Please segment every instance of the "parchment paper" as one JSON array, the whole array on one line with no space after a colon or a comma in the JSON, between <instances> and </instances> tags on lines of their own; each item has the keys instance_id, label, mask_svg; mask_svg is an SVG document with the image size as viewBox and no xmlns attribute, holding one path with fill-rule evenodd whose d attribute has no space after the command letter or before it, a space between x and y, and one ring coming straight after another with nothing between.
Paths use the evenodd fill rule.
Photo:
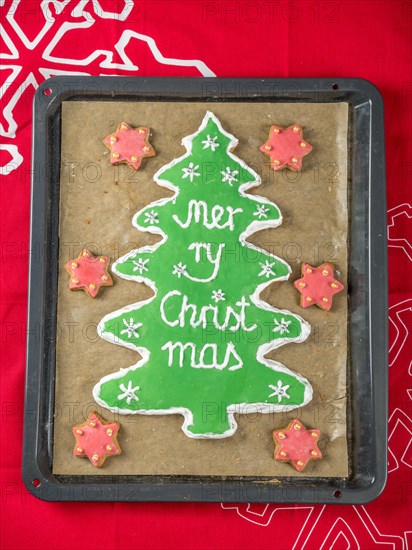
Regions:
<instances>
[{"instance_id":1,"label":"parchment paper","mask_svg":"<svg viewBox=\"0 0 412 550\"><path fill-rule=\"evenodd\" d=\"M347 286L347 148L348 104L213 103L119 102L67 102L63 105L62 122L60 233L57 364L53 470L55 474L119 475L123 474L249 476L273 476L347 477L348 471L346 404L348 395L347 379L347 296L345 291L335 297L332 310L327 313L315 306L303 310L299 305L299 294L291 283L300 276L300 263L306 261L316 265L325 261L336 262L338 278ZM153 175L159 168L185 152L180 140L197 130L207 109L218 116L224 128L240 139L235 153L261 175L263 183L253 192L266 196L280 207L284 220L280 228L258 232L249 240L286 259L294 270L288 282L274 283L261 296L275 307L287 309L304 317L312 325L312 332L306 343L285 345L268 355L309 379L315 392L312 402L303 408L281 414L261 414L237 415L238 431L231 437L219 440L196 440L186 437L181 429L183 418L178 415L171 416L115 415L93 403L92 388L101 377L134 364L139 358L135 352L102 340L96 335L96 325L104 315L128 304L148 298L152 293L146 286L115 277L115 286L106 288L93 301L82 291L70 292L64 263L77 256L85 244L95 253L109 255L112 261L134 248L156 242L159 238L137 231L131 224L133 214L150 202L171 194L153 182ZM74 442L71 425L83 422L91 410L96 410L108 420L121 421L119 440L123 452L120 456L109 458L101 469L94 469L87 459L72 457ZM285 426L296 416L309 428L320 428L322 435L319 445L324 455L323 461L312 461L301 475L289 465L273 461L272 430ZM268 160L258 149L267 140L270 124L288 125L302 124L305 137L315 148L304 160L302 174L285 170L276 173L269 169ZM103 138L115 130L122 120L136 126L149 126L152 130L151 140L158 157L143 160L142 167L137 173L125 165L111 168Z\"/></svg>"}]
</instances>

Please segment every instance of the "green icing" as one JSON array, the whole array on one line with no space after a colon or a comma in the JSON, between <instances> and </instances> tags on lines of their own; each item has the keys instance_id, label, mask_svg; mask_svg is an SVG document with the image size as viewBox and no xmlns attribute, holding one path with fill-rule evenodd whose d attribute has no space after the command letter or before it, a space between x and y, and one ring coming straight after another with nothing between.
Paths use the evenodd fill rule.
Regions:
<instances>
[{"instance_id":1,"label":"green icing","mask_svg":"<svg viewBox=\"0 0 412 550\"><path fill-rule=\"evenodd\" d=\"M198 131L182 141L188 153L159 170L154 178L159 184L174 189L174 197L152 203L136 214L133 222L140 230L160 233L164 239L156 246L135 250L118 260L112 270L121 277L148 284L156 291L154 298L129 306L106 316L99 325L99 333L107 340L139 351L143 357L136 365L104 378L94 388L95 399L103 406L120 413L162 414L181 413L186 418L182 429L189 437L221 437L232 435L236 429L233 413L276 412L304 405L311 399L312 391L308 381L275 361L263 358L267 352L285 343L305 340L311 328L299 316L283 310L276 310L259 299L259 292L270 282L288 279L290 269L286 262L261 249L243 243L250 234L265 227L276 227L281 221L281 215L276 205L262 197L244 194L245 190L260 183L259 176L230 152L238 141L223 130L217 118L211 113L207 113Z\"/></svg>"}]
</instances>

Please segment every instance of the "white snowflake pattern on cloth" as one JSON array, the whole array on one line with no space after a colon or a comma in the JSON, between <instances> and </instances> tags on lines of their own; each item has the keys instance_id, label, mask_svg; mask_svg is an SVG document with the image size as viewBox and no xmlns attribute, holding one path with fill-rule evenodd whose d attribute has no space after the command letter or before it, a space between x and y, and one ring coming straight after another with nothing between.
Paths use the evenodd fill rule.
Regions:
<instances>
[{"instance_id":1,"label":"white snowflake pattern on cloth","mask_svg":"<svg viewBox=\"0 0 412 550\"><path fill-rule=\"evenodd\" d=\"M202 141L201 143L204 145L203 149L205 149L209 148L214 152L219 145L221 144L215 142L218 138L217 136L212 138L208 135L207 134L207 139Z\"/></svg>"},{"instance_id":2,"label":"white snowflake pattern on cloth","mask_svg":"<svg viewBox=\"0 0 412 550\"><path fill-rule=\"evenodd\" d=\"M277 386L271 385L267 386L274 392L268 396L269 398L277 396L279 404L283 398L288 398L289 400L290 396L287 392L288 388L289 389L290 385L288 385L282 386L282 382L280 379L277 383Z\"/></svg>"},{"instance_id":3,"label":"white snowflake pattern on cloth","mask_svg":"<svg viewBox=\"0 0 412 550\"><path fill-rule=\"evenodd\" d=\"M182 179L189 177L191 183L192 182L193 182L194 177L199 177L200 173L195 171L199 169L199 165L195 166L193 162L190 162L188 167L181 170L185 173L182 177Z\"/></svg>"},{"instance_id":4,"label":"white snowflake pattern on cloth","mask_svg":"<svg viewBox=\"0 0 412 550\"><path fill-rule=\"evenodd\" d=\"M145 215L145 223L148 223L152 225L155 224L159 224L158 215L158 213L153 210L150 211L152 212L146 212Z\"/></svg>"},{"instance_id":5,"label":"white snowflake pattern on cloth","mask_svg":"<svg viewBox=\"0 0 412 550\"><path fill-rule=\"evenodd\" d=\"M235 170L231 171L230 167L226 167L226 171L221 171L221 175L223 176L222 180L222 184L223 183L227 182L230 186L233 186L233 182L237 182L238 181L236 177L237 174L238 176L238 170Z\"/></svg>"},{"instance_id":6,"label":"white snowflake pattern on cloth","mask_svg":"<svg viewBox=\"0 0 412 550\"><path fill-rule=\"evenodd\" d=\"M272 268L275 263L275 262L270 263L267 259L265 262L265 264L260 262L259 264L262 269L262 271L257 275L260 276L266 276L266 278L268 278L272 275L275 276L275 274Z\"/></svg>"},{"instance_id":7,"label":"white snowflake pattern on cloth","mask_svg":"<svg viewBox=\"0 0 412 550\"><path fill-rule=\"evenodd\" d=\"M257 208L256 212L254 212L253 216L258 216L259 219L263 218L267 218L267 213L270 210L263 205L258 205Z\"/></svg>"},{"instance_id":8,"label":"white snowflake pattern on cloth","mask_svg":"<svg viewBox=\"0 0 412 550\"><path fill-rule=\"evenodd\" d=\"M140 258L139 257L137 261L133 261L134 266L133 271L139 271L140 274L143 274L144 271L148 271L148 269L146 266L146 265L149 261L149 259L145 259Z\"/></svg>"},{"instance_id":9,"label":"white snowflake pattern on cloth","mask_svg":"<svg viewBox=\"0 0 412 550\"><path fill-rule=\"evenodd\" d=\"M126 328L121 331L119 335L127 334L127 338L129 339L133 337L137 339L138 338L140 337L138 330L142 325L142 323L137 323L133 321L135 320L131 317L128 322L124 319L123 318L123 322Z\"/></svg>"},{"instance_id":10,"label":"white snowflake pattern on cloth","mask_svg":"<svg viewBox=\"0 0 412 550\"><path fill-rule=\"evenodd\" d=\"M173 275L177 275L179 279L180 279L182 275L186 273L186 265L183 265L182 262L177 263L179 264L173 266L173 268L174 268L172 273Z\"/></svg>"},{"instance_id":11,"label":"white snowflake pattern on cloth","mask_svg":"<svg viewBox=\"0 0 412 550\"><path fill-rule=\"evenodd\" d=\"M139 386L132 387L132 383L130 380L128 383L127 389L124 383L120 384L119 388L123 393L118 395L117 399L120 400L126 399L127 404L130 405L130 404L132 400L139 401L139 399L136 395L135 392L141 389L140 388Z\"/></svg>"},{"instance_id":12,"label":"white snowflake pattern on cloth","mask_svg":"<svg viewBox=\"0 0 412 550\"><path fill-rule=\"evenodd\" d=\"M212 299L217 303L220 301L225 301L225 293L220 289L216 291L212 291Z\"/></svg>"},{"instance_id":13,"label":"white snowflake pattern on cloth","mask_svg":"<svg viewBox=\"0 0 412 550\"><path fill-rule=\"evenodd\" d=\"M273 332L279 332L282 336L286 331L286 333L290 333L288 328L292 321L287 321L282 317L280 322L276 319L274 319L275 327L273 328Z\"/></svg>"},{"instance_id":14,"label":"white snowflake pattern on cloth","mask_svg":"<svg viewBox=\"0 0 412 550\"><path fill-rule=\"evenodd\" d=\"M48 77L58 75L74 75L105 74L108 69L120 75L128 75L140 69L129 56L129 49L136 41L142 44L150 59L161 66L168 65L193 69L191 76L216 76L203 61L171 58L165 57L159 49L155 40L151 37L132 30L134 18L129 24L129 18L135 8L136 0L123 0L116 2L101 2L101 0L49 0L41 2L31 2L29 12L33 13L38 24L34 30L27 15L27 2L23 0L0 0L2 35L5 53L1 54L5 76L1 79L3 120L0 124L0 137L15 139L18 132L22 106L27 91L31 86L35 89ZM1 144L11 157L7 164L0 165L0 174L8 176L25 161L19 151L18 145ZM103 44L106 49L98 49L94 40L84 40L94 29L99 35L109 19L114 22L118 31ZM25 57L34 50L39 56L31 56L33 62L22 64ZM81 52L75 45L82 42ZM69 20L67 18L67 9L71 12Z\"/></svg>"}]
</instances>

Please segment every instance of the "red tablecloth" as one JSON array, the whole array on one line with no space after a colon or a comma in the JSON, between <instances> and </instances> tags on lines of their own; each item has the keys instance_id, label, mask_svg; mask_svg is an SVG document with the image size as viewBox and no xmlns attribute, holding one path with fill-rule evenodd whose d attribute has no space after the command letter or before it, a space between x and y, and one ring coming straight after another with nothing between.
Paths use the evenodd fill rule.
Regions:
<instances>
[{"instance_id":1,"label":"red tablecloth","mask_svg":"<svg viewBox=\"0 0 412 550\"><path fill-rule=\"evenodd\" d=\"M412 1L366 1L196 0L67 0L61 1L1 0L1 91L3 95L0 144L1 156L1 334L3 351L1 365L1 547L5 549L143 548L158 549L335 548L412 548L412 347L409 333L412 326L412 139L412 88L411 57ZM59 74L195 76L365 77L381 89L385 103L388 191L388 216L390 279L390 364L389 481L382 496L367 506L222 505L211 504L44 503L27 493L21 481L21 446L24 385L27 288L27 269L29 253L29 222L31 133L31 109L34 90L46 77Z\"/></svg>"}]
</instances>

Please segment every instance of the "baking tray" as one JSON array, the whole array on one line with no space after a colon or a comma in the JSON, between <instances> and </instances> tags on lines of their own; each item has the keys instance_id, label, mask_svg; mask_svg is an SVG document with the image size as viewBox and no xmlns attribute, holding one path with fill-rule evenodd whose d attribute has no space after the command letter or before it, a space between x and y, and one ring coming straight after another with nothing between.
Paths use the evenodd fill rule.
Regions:
<instances>
[{"instance_id":1,"label":"baking tray","mask_svg":"<svg viewBox=\"0 0 412 550\"><path fill-rule=\"evenodd\" d=\"M383 106L379 91L369 82L359 79L221 79L85 77L62 77L48 79L37 90L34 102L31 232L31 249L42 249L42 255L31 255L29 282L29 303L23 458L23 478L26 486L33 495L48 501L167 501L330 503L365 503L377 497L384 488L387 474L387 296L386 214ZM61 108L63 101L155 101L276 102L311 102L316 103L347 102L349 106L349 179L351 186L349 209L349 309L348 376L351 384L350 399L349 451L351 468L349 478L329 478L281 477L274 482L269 478L238 477L105 475L95 476L56 475L52 473L54 394L56 367L57 296L59 251L59 207Z\"/></svg>"}]
</instances>

